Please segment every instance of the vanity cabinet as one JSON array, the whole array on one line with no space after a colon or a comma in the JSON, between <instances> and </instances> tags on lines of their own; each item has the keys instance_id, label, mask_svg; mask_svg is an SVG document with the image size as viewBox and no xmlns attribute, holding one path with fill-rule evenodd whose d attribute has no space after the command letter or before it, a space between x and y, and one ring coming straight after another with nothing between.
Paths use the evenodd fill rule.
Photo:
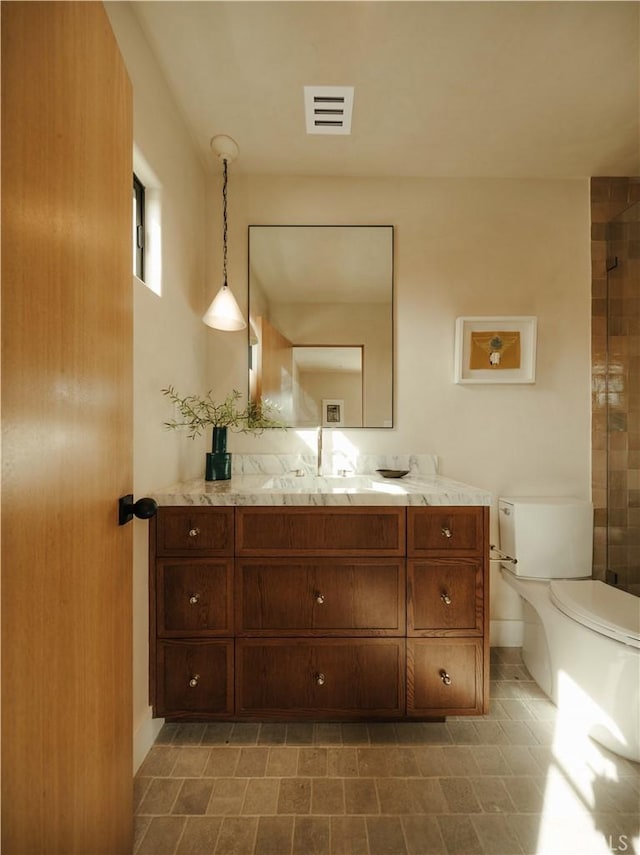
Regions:
<instances>
[{"instance_id":1,"label":"vanity cabinet","mask_svg":"<svg viewBox=\"0 0 640 855\"><path fill-rule=\"evenodd\" d=\"M407 633L407 716L482 714L488 706L488 524L488 510L480 507L449 507L445 508L407 508L407 598L408 610Z\"/></svg>"},{"instance_id":2,"label":"vanity cabinet","mask_svg":"<svg viewBox=\"0 0 640 855\"><path fill-rule=\"evenodd\" d=\"M172 719L376 719L427 718L482 713L488 705L488 507L251 506L247 507L161 507L150 528L151 700L155 714Z\"/></svg>"},{"instance_id":3,"label":"vanity cabinet","mask_svg":"<svg viewBox=\"0 0 640 855\"><path fill-rule=\"evenodd\" d=\"M234 537L235 525L233 508L204 508L160 507L150 526L150 691L155 714L172 718L229 718L234 712Z\"/></svg>"},{"instance_id":4,"label":"vanity cabinet","mask_svg":"<svg viewBox=\"0 0 640 855\"><path fill-rule=\"evenodd\" d=\"M259 717L397 717L404 712L405 643L405 509L368 507L270 508L237 508L236 513L236 636L236 709L238 714ZM397 636L393 639L375 638L371 636Z\"/></svg>"}]
</instances>

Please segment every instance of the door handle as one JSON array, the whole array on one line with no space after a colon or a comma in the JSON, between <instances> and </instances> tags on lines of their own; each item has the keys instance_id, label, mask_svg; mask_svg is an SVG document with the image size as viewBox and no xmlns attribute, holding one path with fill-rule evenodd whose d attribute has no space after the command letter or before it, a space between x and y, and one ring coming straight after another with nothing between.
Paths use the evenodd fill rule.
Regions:
<instances>
[{"instance_id":1,"label":"door handle","mask_svg":"<svg viewBox=\"0 0 640 855\"><path fill-rule=\"evenodd\" d=\"M140 519L148 519L152 517L157 513L158 505L154 499L147 497L141 498L134 504L132 493L119 498L118 504L118 521L120 526L127 523L135 516Z\"/></svg>"}]
</instances>

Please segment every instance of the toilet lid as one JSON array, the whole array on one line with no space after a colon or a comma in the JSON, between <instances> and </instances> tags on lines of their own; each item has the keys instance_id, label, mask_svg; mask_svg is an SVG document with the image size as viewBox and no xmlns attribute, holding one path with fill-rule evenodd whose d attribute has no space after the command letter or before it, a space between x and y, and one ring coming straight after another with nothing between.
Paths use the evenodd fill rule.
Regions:
<instances>
[{"instance_id":1,"label":"toilet lid","mask_svg":"<svg viewBox=\"0 0 640 855\"><path fill-rule=\"evenodd\" d=\"M640 648L640 598L596 580L571 580L567 581L550 581L550 596L552 601L562 612L582 624L600 633L629 645Z\"/></svg>"}]
</instances>

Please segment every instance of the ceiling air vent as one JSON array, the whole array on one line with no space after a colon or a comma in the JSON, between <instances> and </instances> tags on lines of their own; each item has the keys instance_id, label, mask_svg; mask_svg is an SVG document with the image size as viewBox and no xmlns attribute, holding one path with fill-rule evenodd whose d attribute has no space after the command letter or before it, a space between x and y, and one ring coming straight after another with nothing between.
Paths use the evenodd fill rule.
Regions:
<instances>
[{"instance_id":1,"label":"ceiling air vent","mask_svg":"<svg viewBox=\"0 0 640 855\"><path fill-rule=\"evenodd\" d=\"M351 133L351 121L353 106L354 87L334 86L327 87L313 86L304 86L306 129L307 134L332 134L345 135Z\"/></svg>"}]
</instances>

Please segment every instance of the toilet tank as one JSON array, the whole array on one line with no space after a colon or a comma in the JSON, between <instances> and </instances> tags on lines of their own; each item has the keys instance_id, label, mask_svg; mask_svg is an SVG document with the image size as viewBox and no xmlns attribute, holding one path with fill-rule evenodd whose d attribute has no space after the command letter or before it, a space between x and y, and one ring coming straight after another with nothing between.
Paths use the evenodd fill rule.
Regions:
<instances>
[{"instance_id":1,"label":"toilet tank","mask_svg":"<svg viewBox=\"0 0 640 855\"><path fill-rule=\"evenodd\" d=\"M590 577L592 570L593 510L591 503L568 497L503 497L498 501L500 544L501 552L515 559L517 563L500 562L509 570L519 576L530 578L571 578Z\"/></svg>"}]
</instances>

